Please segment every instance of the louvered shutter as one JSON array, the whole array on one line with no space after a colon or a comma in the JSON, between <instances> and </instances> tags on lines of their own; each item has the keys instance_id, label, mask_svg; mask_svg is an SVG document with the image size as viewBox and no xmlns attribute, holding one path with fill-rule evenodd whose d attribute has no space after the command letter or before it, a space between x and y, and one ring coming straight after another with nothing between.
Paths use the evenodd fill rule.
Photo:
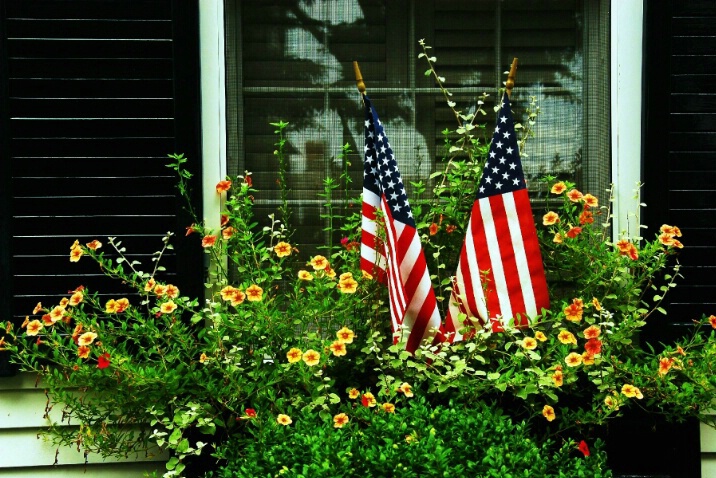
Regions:
<instances>
[{"instance_id":1,"label":"louvered shutter","mask_svg":"<svg viewBox=\"0 0 716 478\"><path fill-rule=\"evenodd\" d=\"M162 247L161 238L169 231L177 232L177 249L166 254L162 279L178 284L184 293L200 293L201 259L199 248L191 252L183 238L184 227L190 223L177 199L173 171L165 167L168 153L184 152L190 159L189 169L199 171L198 86L198 31L196 2L160 0L123 1L9 0L2 3L3 120L2 173L2 264L0 293L2 318L20 322L39 301L51 305L80 284L109 296L123 292L116 283L107 281L90 261L68 262L69 247L76 238L84 243L96 238L106 244L106 236L117 236L133 259L144 261L144 270L152 270L151 254Z\"/></svg>"}]
</instances>

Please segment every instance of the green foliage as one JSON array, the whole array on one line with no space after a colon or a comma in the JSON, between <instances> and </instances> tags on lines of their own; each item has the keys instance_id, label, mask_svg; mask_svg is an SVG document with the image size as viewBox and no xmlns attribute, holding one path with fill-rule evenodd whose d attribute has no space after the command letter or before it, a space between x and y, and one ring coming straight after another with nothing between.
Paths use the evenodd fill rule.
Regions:
<instances>
[{"instance_id":1,"label":"green foliage","mask_svg":"<svg viewBox=\"0 0 716 478\"><path fill-rule=\"evenodd\" d=\"M58 305L38 306L19 331L7 325L3 343L23 370L39 374L48 393L48 408L62 408L64 422L51 424L50 435L57 444L72 445L103 456L170 451L165 476L196 476L212 467L213 476L382 476L388 469L409 476L609 476L594 430L632 406L676 420L695 417L709 423L707 412L716 397L716 317L698 320L691 335L658 351L640 342L641 330L677 282L681 231L665 224L654 238L624 237L612 244L609 233L611 197L602 205L596 197L579 192L573 184L547 176L548 212L536 223L550 290L551 309L529 325L515 327L508 319L502 332L494 333L473 319L465 321L463 342L421 347L412 355L393 342L386 288L360 272L360 214L335 206L334 194L349 195L348 145L339 152L344 171L338 180L327 179L321 195L329 240L320 256L304 257L292 239L286 182L285 121L275 127L282 204L267 226L260 228L252 210L256 197L250 171L217 184L224 206L220 230L211 230L197 217L186 233L199 235L209 260L205 297L187 297L163 278L161 260L172 247L168 234L148 265L135 258L115 238L71 246L70 261L94 260L103 274L124 284L132 293L111 298L80 286ZM487 151L483 126L475 123L486 98L479 99L474 114L463 114L452 101L423 44L430 70L456 117L458 128L444 131L444 170L433 173L429 181L413 183L413 210L442 310L447 308L451 280ZM169 167L177 173L179 191L188 198L190 176L181 155L171 155ZM526 111L527 127L520 128L524 149L539 111L534 102ZM584 438L595 452L585 460L575 448ZM343 414L350 421L340 429L333 427ZM66 418L80 426L64 427Z\"/></svg>"}]
</instances>

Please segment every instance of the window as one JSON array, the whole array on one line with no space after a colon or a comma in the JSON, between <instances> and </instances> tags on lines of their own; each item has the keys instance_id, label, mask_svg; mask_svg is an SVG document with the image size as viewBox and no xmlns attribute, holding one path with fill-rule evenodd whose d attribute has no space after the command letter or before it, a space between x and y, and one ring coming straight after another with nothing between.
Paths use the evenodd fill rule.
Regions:
<instances>
[{"instance_id":1,"label":"window","mask_svg":"<svg viewBox=\"0 0 716 478\"><path fill-rule=\"evenodd\" d=\"M417 58L421 37L433 48L439 70L459 107L468 112L482 92L490 93L489 113L513 57L520 58L512 104L520 118L532 95L537 97L542 113L537 125L537 138L529 142L523 163L530 180L549 172L573 180L586 191L603 191L609 182L607 84L608 21L605 4L574 0L553 0L541 3L524 0L443 1L317 0L284 1L246 0L229 2L226 13L228 162L229 175L251 170L255 186L262 192L256 203L259 216L271 213L279 201L271 122L288 121L288 184L299 240L304 246L322 243L319 192L326 177L338 178L343 166L338 158L341 145L349 143L355 153L349 158L354 197L360 193L362 173L363 117L351 62L358 60L370 95L384 122L404 178L428 180L429 174L444 167L441 130L457 127L439 89L423 74L427 64ZM536 199L539 195L536 182L532 186ZM495 121L488 116L484 123Z\"/></svg>"}]
</instances>

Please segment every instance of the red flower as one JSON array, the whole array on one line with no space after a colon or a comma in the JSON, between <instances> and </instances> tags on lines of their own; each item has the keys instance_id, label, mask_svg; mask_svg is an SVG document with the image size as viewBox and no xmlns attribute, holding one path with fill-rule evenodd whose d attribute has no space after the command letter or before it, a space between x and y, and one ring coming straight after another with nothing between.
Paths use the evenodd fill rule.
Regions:
<instances>
[{"instance_id":1,"label":"red flower","mask_svg":"<svg viewBox=\"0 0 716 478\"><path fill-rule=\"evenodd\" d=\"M599 339L595 338L590 338L585 344L585 351L592 356L601 352L602 343Z\"/></svg>"},{"instance_id":2,"label":"red flower","mask_svg":"<svg viewBox=\"0 0 716 478\"><path fill-rule=\"evenodd\" d=\"M439 228L438 224L434 223L432 223L429 228L429 233L431 236L436 235L439 229Z\"/></svg>"},{"instance_id":3,"label":"red flower","mask_svg":"<svg viewBox=\"0 0 716 478\"><path fill-rule=\"evenodd\" d=\"M578 447L579 451L581 451L584 455L585 457L590 456L590 453L589 448L587 444L583 439L579 444Z\"/></svg>"},{"instance_id":4,"label":"red flower","mask_svg":"<svg viewBox=\"0 0 716 478\"><path fill-rule=\"evenodd\" d=\"M204 248L208 248L213 247L216 242L218 236L214 235L206 235L202 240L202 247Z\"/></svg>"},{"instance_id":5,"label":"red flower","mask_svg":"<svg viewBox=\"0 0 716 478\"><path fill-rule=\"evenodd\" d=\"M230 180L225 180L217 183L216 188L217 193L221 194L222 193L227 191L231 188L231 184L232 184Z\"/></svg>"},{"instance_id":6,"label":"red flower","mask_svg":"<svg viewBox=\"0 0 716 478\"><path fill-rule=\"evenodd\" d=\"M574 238L582 232L582 228L580 227L572 227L566 234L567 237L570 238Z\"/></svg>"},{"instance_id":7,"label":"red flower","mask_svg":"<svg viewBox=\"0 0 716 478\"><path fill-rule=\"evenodd\" d=\"M108 353L104 353L98 357L98 362L97 366L99 369L103 369L107 368L110 364L110 354Z\"/></svg>"},{"instance_id":8,"label":"red flower","mask_svg":"<svg viewBox=\"0 0 716 478\"><path fill-rule=\"evenodd\" d=\"M246 410L245 408L245 415L250 418L255 418L257 417L257 413L255 409L251 408L247 408Z\"/></svg>"}]
</instances>

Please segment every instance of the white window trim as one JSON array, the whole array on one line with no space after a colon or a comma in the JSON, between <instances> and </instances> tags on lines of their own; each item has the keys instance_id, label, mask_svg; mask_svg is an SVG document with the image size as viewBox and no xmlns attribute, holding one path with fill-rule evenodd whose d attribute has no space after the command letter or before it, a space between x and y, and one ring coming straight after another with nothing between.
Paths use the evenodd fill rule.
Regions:
<instances>
[{"instance_id":1,"label":"white window trim","mask_svg":"<svg viewBox=\"0 0 716 478\"><path fill-rule=\"evenodd\" d=\"M638 215L640 201L638 188L641 178L642 100L642 54L643 32L643 0L611 0L610 16L611 28L610 38L611 50L610 72L611 76L611 135L612 181L615 186L613 208L614 221L613 234L615 240L625 237L635 239L641 236Z\"/></svg>"},{"instance_id":2,"label":"white window trim","mask_svg":"<svg viewBox=\"0 0 716 478\"><path fill-rule=\"evenodd\" d=\"M199 6L200 64L201 98L202 174L202 195L203 209L202 213L206 227L215 230L220 229L221 196L216 193L215 185L226 177L227 171L225 70L224 11L224 2L220 0L200 0Z\"/></svg>"}]
</instances>

